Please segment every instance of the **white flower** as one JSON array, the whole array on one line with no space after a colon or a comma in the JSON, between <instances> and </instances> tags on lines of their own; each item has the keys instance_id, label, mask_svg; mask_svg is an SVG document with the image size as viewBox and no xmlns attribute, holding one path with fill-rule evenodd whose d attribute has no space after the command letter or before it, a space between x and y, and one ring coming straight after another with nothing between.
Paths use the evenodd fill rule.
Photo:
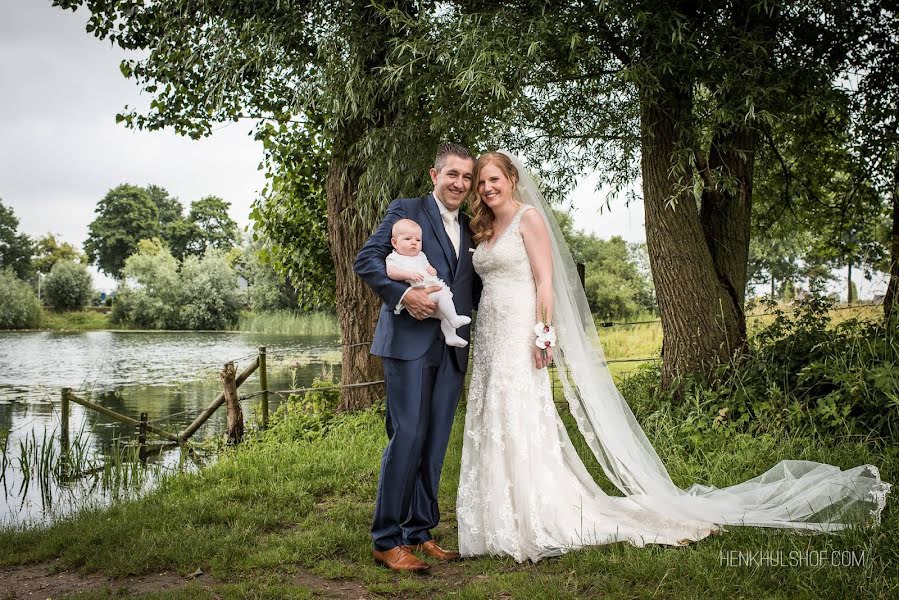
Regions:
<instances>
[{"instance_id":1,"label":"white flower","mask_svg":"<svg viewBox=\"0 0 899 600\"><path fill-rule=\"evenodd\" d=\"M539 322L534 326L534 331L536 335L535 344L537 347L542 349L555 346L556 344L556 337L554 328L550 325L544 324L543 322Z\"/></svg>"}]
</instances>

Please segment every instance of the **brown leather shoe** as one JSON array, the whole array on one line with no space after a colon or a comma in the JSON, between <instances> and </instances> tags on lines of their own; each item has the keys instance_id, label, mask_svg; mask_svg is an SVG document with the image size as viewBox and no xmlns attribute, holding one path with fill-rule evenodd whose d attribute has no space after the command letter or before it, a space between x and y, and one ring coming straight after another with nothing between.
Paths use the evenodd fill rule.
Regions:
<instances>
[{"instance_id":1,"label":"brown leather shoe","mask_svg":"<svg viewBox=\"0 0 899 600\"><path fill-rule=\"evenodd\" d=\"M413 555L406 546L400 545L385 551L373 550L372 555L375 561L395 571L400 571L423 572L429 570L432 566Z\"/></svg>"},{"instance_id":2,"label":"brown leather shoe","mask_svg":"<svg viewBox=\"0 0 899 600\"><path fill-rule=\"evenodd\" d=\"M430 540L421 544L414 546L413 550L420 552L430 557L443 561L453 561L457 560L462 556L458 552L443 550L434 540Z\"/></svg>"}]
</instances>

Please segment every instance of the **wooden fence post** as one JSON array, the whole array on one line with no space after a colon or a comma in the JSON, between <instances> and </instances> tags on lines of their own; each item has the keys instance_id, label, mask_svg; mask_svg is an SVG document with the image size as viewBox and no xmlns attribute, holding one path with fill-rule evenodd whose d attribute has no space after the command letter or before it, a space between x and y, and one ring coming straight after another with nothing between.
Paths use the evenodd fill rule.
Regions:
<instances>
[{"instance_id":1,"label":"wooden fence post","mask_svg":"<svg viewBox=\"0 0 899 600\"><path fill-rule=\"evenodd\" d=\"M262 392L261 399L262 427L267 429L269 420L269 397L267 381L266 358L266 346L260 346L259 349L258 363L260 388Z\"/></svg>"},{"instance_id":2,"label":"wooden fence post","mask_svg":"<svg viewBox=\"0 0 899 600\"><path fill-rule=\"evenodd\" d=\"M201 414L197 416L191 424L176 438L179 443L183 443L196 433L196 432L225 401L225 396L223 391L213 401ZM258 367L258 357L236 377L236 386L240 386Z\"/></svg>"},{"instance_id":3,"label":"wooden fence post","mask_svg":"<svg viewBox=\"0 0 899 600\"><path fill-rule=\"evenodd\" d=\"M228 362L224 366L220 374L223 386L223 392L227 408L227 435L229 444L238 444L242 439L244 432L244 425L242 411L240 406L237 392L236 375L236 368L233 362Z\"/></svg>"},{"instance_id":4,"label":"wooden fence post","mask_svg":"<svg viewBox=\"0 0 899 600\"><path fill-rule=\"evenodd\" d=\"M67 469L68 461L70 450L69 430L70 418L70 401L69 397L71 392L71 388L63 388L61 395L61 430L60 445L63 469Z\"/></svg>"},{"instance_id":5,"label":"wooden fence post","mask_svg":"<svg viewBox=\"0 0 899 600\"><path fill-rule=\"evenodd\" d=\"M146 464L147 456L146 436L148 421L148 413L142 412L140 415L140 423L138 427L139 460L142 464Z\"/></svg>"}]
</instances>

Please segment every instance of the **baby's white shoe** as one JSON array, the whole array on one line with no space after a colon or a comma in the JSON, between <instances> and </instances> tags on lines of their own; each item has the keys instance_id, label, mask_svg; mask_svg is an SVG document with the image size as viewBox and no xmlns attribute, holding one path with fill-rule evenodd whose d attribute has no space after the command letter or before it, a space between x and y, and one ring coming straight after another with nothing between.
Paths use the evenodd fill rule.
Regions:
<instances>
[{"instance_id":1,"label":"baby's white shoe","mask_svg":"<svg viewBox=\"0 0 899 600\"><path fill-rule=\"evenodd\" d=\"M441 322L441 330L443 333L445 339L445 343L449 346L463 348L467 346L468 342L456 334L455 328L449 323L447 319L443 319Z\"/></svg>"},{"instance_id":2,"label":"baby's white shoe","mask_svg":"<svg viewBox=\"0 0 899 600\"><path fill-rule=\"evenodd\" d=\"M450 320L450 325L454 328L458 328L467 325L471 322L471 318L466 316L461 315L457 315L457 317L451 321Z\"/></svg>"}]
</instances>

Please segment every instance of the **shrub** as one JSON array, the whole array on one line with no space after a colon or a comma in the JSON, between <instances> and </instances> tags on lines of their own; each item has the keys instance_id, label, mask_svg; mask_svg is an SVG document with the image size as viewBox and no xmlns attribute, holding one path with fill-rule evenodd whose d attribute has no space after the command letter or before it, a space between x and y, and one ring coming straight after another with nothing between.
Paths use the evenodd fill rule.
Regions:
<instances>
[{"instance_id":1,"label":"shrub","mask_svg":"<svg viewBox=\"0 0 899 600\"><path fill-rule=\"evenodd\" d=\"M185 258L181 272L181 326L186 329L224 329L235 326L239 318L243 297L237 286L237 276L227 259L224 252L210 247L202 258L191 256Z\"/></svg>"},{"instance_id":2,"label":"shrub","mask_svg":"<svg viewBox=\"0 0 899 600\"><path fill-rule=\"evenodd\" d=\"M42 320L42 311L41 306L33 290L29 284L17 278L11 268L0 269L0 329L40 328Z\"/></svg>"},{"instance_id":3,"label":"shrub","mask_svg":"<svg viewBox=\"0 0 899 600\"><path fill-rule=\"evenodd\" d=\"M684 439L695 444L703 443L713 435L743 432L758 434L783 430L796 431L816 431L823 434L875 436L895 439L899 434L899 330L880 321L847 320L833 327L829 314L833 299L811 295L795 302L790 314L771 306L775 319L749 339L748 351L718 369L711 383L687 377L679 378L667 392L657 393L645 391L656 389L659 379L658 366L642 369L621 387L639 419L651 418L655 410L673 410Z\"/></svg>"},{"instance_id":4,"label":"shrub","mask_svg":"<svg viewBox=\"0 0 899 600\"><path fill-rule=\"evenodd\" d=\"M178 262L166 248L157 241L143 240L139 244L139 250L125 261L123 272L123 280L119 287L110 317L112 322L140 328L155 329L173 329L178 327L179 309L179 287Z\"/></svg>"},{"instance_id":5,"label":"shrub","mask_svg":"<svg viewBox=\"0 0 899 600\"><path fill-rule=\"evenodd\" d=\"M92 289L92 278L87 269L83 264L68 260L59 260L53 266L43 285L44 295L48 306L55 311L69 311L80 310L91 301Z\"/></svg>"}]
</instances>

